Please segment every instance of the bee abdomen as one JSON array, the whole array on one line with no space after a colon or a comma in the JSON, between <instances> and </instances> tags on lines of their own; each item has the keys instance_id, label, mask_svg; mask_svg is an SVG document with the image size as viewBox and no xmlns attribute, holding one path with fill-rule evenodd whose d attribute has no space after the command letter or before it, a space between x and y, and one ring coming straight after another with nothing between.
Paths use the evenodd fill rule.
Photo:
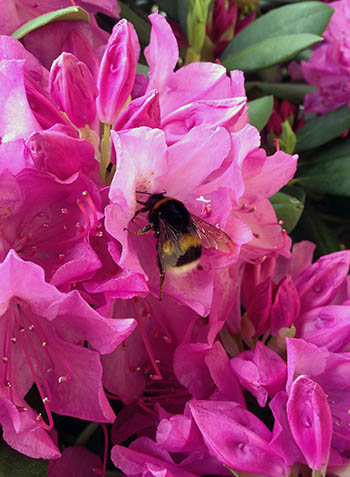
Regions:
<instances>
[{"instance_id":1,"label":"bee abdomen","mask_svg":"<svg viewBox=\"0 0 350 477\"><path fill-rule=\"evenodd\" d=\"M188 265L194 262L198 262L201 256L202 252L202 248L201 244L197 245L191 245L184 254L179 257L176 263L176 267L181 267L185 265Z\"/></svg>"}]
</instances>

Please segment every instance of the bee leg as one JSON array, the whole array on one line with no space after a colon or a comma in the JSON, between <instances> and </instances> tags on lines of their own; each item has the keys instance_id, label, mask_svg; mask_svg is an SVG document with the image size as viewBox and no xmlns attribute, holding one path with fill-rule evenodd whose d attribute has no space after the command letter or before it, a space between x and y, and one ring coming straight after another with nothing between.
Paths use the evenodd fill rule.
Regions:
<instances>
[{"instance_id":1,"label":"bee leg","mask_svg":"<svg viewBox=\"0 0 350 477\"><path fill-rule=\"evenodd\" d=\"M141 213L144 213L148 211L149 209L148 207L144 207L136 211L134 215L131 220L132 222L135 218L135 217ZM138 201L137 201L138 203L143 204L145 203Z\"/></svg>"},{"instance_id":2,"label":"bee leg","mask_svg":"<svg viewBox=\"0 0 350 477\"><path fill-rule=\"evenodd\" d=\"M166 271L162 270L160 272L160 284L159 301L163 300L162 299L162 291L164 286L165 278L165 272Z\"/></svg>"},{"instance_id":3,"label":"bee leg","mask_svg":"<svg viewBox=\"0 0 350 477\"><path fill-rule=\"evenodd\" d=\"M163 300L162 299L162 291L164 286L165 276L165 270L164 270L160 261L159 256L158 257L158 266L160 273L160 286L159 297L159 301Z\"/></svg>"},{"instance_id":4,"label":"bee leg","mask_svg":"<svg viewBox=\"0 0 350 477\"><path fill-rule=\"evenodd\" d=\"M128 231L130 234L135 235L139 235L147 233L153 229L153 225L151 224L149 224L144 227L136 231L137 232L132 231L125 227L124 230Z\"/></svg>"}]
</instances>

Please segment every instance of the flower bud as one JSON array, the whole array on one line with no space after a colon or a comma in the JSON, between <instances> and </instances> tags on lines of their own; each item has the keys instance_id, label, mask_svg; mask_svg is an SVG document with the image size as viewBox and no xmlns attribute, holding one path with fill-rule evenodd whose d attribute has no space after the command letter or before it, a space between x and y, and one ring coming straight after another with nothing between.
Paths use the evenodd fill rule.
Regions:
<instances>
[{"instance_id":1,"label":"flower bud","mask_svg":"<svg viewBox=\"0 0 350 477\"><path fill-rule=\"evenodd\" d=\"M52 100L47 92L43 88L38 81L34 80L28 73L24 72L24 84L28 102L35 117L38 122L43 129L47 129L58 123L59 124L64 124L71 127L67 119L61 114L56 105Z\"/></svg>"},{"instance_id":2,"label":"flower bud","mask_svg":"<svg viewBox=\"0 0 350 477\"><path fill-rule=\"evenodd\" d=\"M133 87L135 79L137 61L139 53L139 47L136 33L133 26L124 19L114 26L113 30L102 59L97 81L97 85L99 92L96 102L99 119L103 122L108 123L113 125L122 109L127 101Z\"/></svg>"},{"instance_id":3,"label":"flower bud","mask_svg":"<svg viewBox=\"0 0 350 477\"><path fill-rule=\"evenodd\" d=\"M90 45L89 41L86 38L79 30L72 30L69 34L62 46L62 51L69 53L75 56L78 60L83 62L89 69L94 78L96 80L99 68L99 61L97 56Z\"/></svg>"},{"instance_id":4,"label":"flower bud","mask_svg":"<svg viewBox=\"0 0 350 477\"><path fill-rule=\"evenodd\" d=\"M332 435L332 416L326 393L323 390L318 384L306 376L299 376L293 383L291 389L289 398L287 404L287 412L290 428L295 441L303 454L310 468L320 471L327 464L329 457Z\"/></svg>"},{"instance_id":5,"label":"flower bud","mask_svg":"<svg viewBox=\"0 0 350 477\"><path fill-rule=\"evenodd\" d=\"M50 94L60 109L65 112L74 125L79 128L83 127L87 124L91 126L96 116L96 112L95 99L97 95L97 90L91 73L88 67L83 63L77 60L75 56L64 52L53 62L50 72L49 81Z\"/></svg>"}]
</instances>

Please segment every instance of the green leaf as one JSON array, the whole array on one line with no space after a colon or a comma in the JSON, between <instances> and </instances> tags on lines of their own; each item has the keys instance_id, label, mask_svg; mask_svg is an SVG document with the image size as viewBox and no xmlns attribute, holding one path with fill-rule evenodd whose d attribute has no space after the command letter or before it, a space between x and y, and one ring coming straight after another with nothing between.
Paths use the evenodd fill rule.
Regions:
<instances>
[{"instance_id":1,"label":"green leaf","mask_svg":"<svg viewBox=\"0 0 350 477\"><path fill-rule=\"evenodd\" d=\"M181 28L185 35L187 36L187 19L189 7L189 3L188 0L178 0L176 1L177 5L177 13L179 20Z\"/></svg>"},{"instance_id":2,"label":"green leaf","mask_svg":"<svg viewBox=\"0 0 350 477\"><path fill-rule=\"evenodd\" d=\"M42 477L48 474L48 461L40 459L32 459L14 450L3 442L0 445L0 477L16 477L20 476L33 477Z\"/></svg>"},{"instance_id":3,"label":"green leaf","mask_svg":"<svg viewBox=\"0 0 350 477\"><path fill-rule=\"evenodd\" d=\"M136 69L136 73L139 74L144 74L148 79L149 70L150 70L149 66L139 63L138 62Z\"/></svg>"},{"instance_id":4,"label":"green leaf","mask_svg":"<svg viewBox=\"0 0 350 477\"><path fill-rule=\"evenodd\" d=\"M166 12L173 20L177 21L179 20L178 15L177 0L157 0L157 4L159 5L160 9Z\"/></svg>"},{"instance_id":5,"label":"green leaf","mask_svg":"<svg viewBox=\"0 0 350 477\"><path fill-rule=\"evenodd\" d=\"M273 196L269 199L276 213L278 220L282 220L284 223L283 228L289 233L293 230L300 218L304 208L304 204L299 200L295 197L294 197L282 192L278 192Z\"/></svg>"},{"instance_id":6,"label":"green leaf","mask_svg":"<svg viewBox=\"0 0 350 477\"><path fill-rule=\"evenodd\" d=\"M296 132L297 139L296 152L300 152L310 150L322 145L341 135L346 129L350 127L350 110L347 105L331 112L307 121L301 129Z\"/></svg>"},{"instance_id":7,"label":"green leaf","mask_svg":"<svg viewBox=\"0 0 350 477\"><path fill-rule=\"evenodd\" d=\"M132 23L137 33L139 40L143 45L148 45L150 38L151 26L150 22L146 19L137 14L134 10L123 2L119 0L117 1L121 9L121 17L127 19L131 23Z\"/></svg>"},{"instance_id":8,"label":"green leaf","mask_svg":"<svg viewBox=\"0 0 350 477\"><path fill-rule=\"evenodd\" d=\"M268 67L292 59L297 53L324 39L313 34L304 33L302 34L294 34L279 36L269 37L256 43L250 45L239 50L231 56L222 59L222 64L229 70L236 69L240 69L247 72L253 71Z\"/></svg>"},{"instance_id":9,"label":"green leaf","mask_svg":"<svg viewBox=\"0 0 350 477\"><path fill-rule=\"evenodd\" d=\"M316 258L334 252L339 251L339 243L336 237L334 230L329 227L319 216L316 209L309 204L307 204L300 220L297 226L293 232L293 238L295 241L308 240L312 241L317 245L316 252Z\"/></svg>"},{"instance_id":10,"label":"green leaf","mask_svg":"<svg viewBox=\"0 0 350 477\"><path fill-rule=\"evenodd\" d=\"M279 98L288 100L298 104L303 104L305 95L311 92L316 90L317 88L304 83L278 83L256 82L246 82L245 86L247 90L255 87L267 94L272 94Z\"/></svg>"},{"instance_id":11,"label":"green leaf","mask_svg":"<svg viewBox=\"0 0 350 477\"><path fill-rule=\"evenodd\" d=\"M80 7L74 6L69 7L46 13L35 18L27 22L14 32L11 36L18 40L22 38L29 33L47 24L59 21L84 21L89 23L89 15L87 11Z\"/></svg>"},{"instance_id":12,"label":"green leaf","mask_svg":"<svg viewBox=\"0 0 350 477\"><path fill-rule=\"evenodd\" d=\"M270 53L278 46L278 38L295 34L307 34L322 35L327 26L331 16L335 11L329 6L321 2L300 2L300 3L277 8L262 16L253 22L239 33L230 43L224 51L220 60L224 60L241 52L270 38L275 38L275 45L271 48Z\"/></svg>"},{"instance_id":13,"label":"green leaf","mask_svg":"<svg viewBox=\"0 0 350 477\"><path fill-rule=\"evenodd\" d=\"M258 99L254 100L248 102L248 112L250 121L249 121L251 125L255 126L260 132L266 124L271 115L273 108L273 96L265 96Z\"/></svg>"},{"instance_id":14,"label":"green leaf","mask_svg":"<svg viewBox=\"0 0 350 477\"><path fill-rule=\"evenodd\" d=\"M302 169L301 174L294 180L299 184L307 188L317 192L350 197L350 139L344 139L331 144L323 149L317 151L315 159L308 159L309 166Z\"/></svg>"}]
</instances>

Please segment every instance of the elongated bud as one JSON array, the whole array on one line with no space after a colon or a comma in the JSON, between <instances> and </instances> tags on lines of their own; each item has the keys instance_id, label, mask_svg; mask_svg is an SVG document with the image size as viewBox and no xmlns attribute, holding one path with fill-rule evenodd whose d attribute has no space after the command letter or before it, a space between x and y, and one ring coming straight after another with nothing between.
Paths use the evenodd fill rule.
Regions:
<instances>
[{"instance_id":1,"label":"elongated bud","mask_svg":"<svg viewBox=\"0 0 350 477\"><path fill-rule=\"evenodd\" d=\"M189 0L189 8L187 18L187 33L189 44L189 50L193 51L193 53L199 55L198 59L200 58L200 54L204 41L206 33L206 24L208 16L208 9L210 1L208 0Z\"/></svg>"},{"instance_id":2,"label":"elongated bud","mask_svg":"<svg viewBox=\"0 0 350 477\"><path fill-rule=\"evenodd\" d=\"M133 26L123 18L114 27L102 59L97 81L97 85L99 92L96 102L98 114L100 121L113 125L122 109L127 101L134 84L136 72L136 68L139 52L139 46L136 33Z\"/></svg>"},{"instance_id":3,"label":"elongated bud","mask_svg":"<svg viewBox=\"0 0 350 477\"><path fill-rule=\"evenodd\" d=\"M65 112L74 125L80 128L87 124L92 125L96 115L95 99L97 95L97 89L90 71L86 65L78 60L73 54L63 52L53 63L50 71L49 82L50 93L60 110Z\"/></svg>"},{"instance_id":4,"label":"elongated bud","mask_svg":"<svg viewBox=\"0 0 350 477\"><path fill-rule=\"evenodd\" d=\"M70 53L76 57L80 61L84 63L89 69L95 80L97 79L98 72L99 68L99 61L97 56L90 45L88 41L82 34L79 30L72 30L63 44L62 51Z\"/></svg>"},{"instance_id":5,"label":"elongated bud","mask_svg":"<svg viewBox=\"0 0 350 477\"><path fill-rule=\"evenodd\" d=\"M287 404L287 413L290 428L294 439L304 456L310 468L321 471L323 467L327 465L329 457L332 435L332 417L330 407L327 400L327 396L321 387L315 382L306 376L299 376L292 385L290 395Z\"/></svg>"}]
</instances>

